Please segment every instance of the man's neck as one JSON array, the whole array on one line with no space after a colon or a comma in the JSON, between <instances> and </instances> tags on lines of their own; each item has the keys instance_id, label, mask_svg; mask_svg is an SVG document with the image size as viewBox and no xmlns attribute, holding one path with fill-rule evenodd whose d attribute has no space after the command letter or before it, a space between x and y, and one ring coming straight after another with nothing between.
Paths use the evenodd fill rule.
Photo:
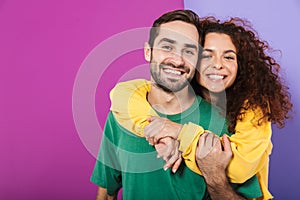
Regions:
<instances>
[{"instance_id":1,"label":"man's neck","mask_svg":"<svg viewBox=\"0 0 300 200\"><path fill-rule=\"evenodd\" d=\"M182 112L188 109L193 103L195 99L195 95L188 86L180 91L175 93L165 91L161 88L154 84L152 84L150 92L149 92L147 97L148 101L155 110L164 114L177 114Z\"/></svg>"},{"instance_id":2,"label":"man's neck","mask_svg":"<svg viewBox=\"0 0 300 200\"><path fill-rule=\"evenodd\" d=\"M223 111L226 111L227 104L226 104L227 102L226 91L221 92L217 93L209 92L209 91L205 89L202 94L203 98L209 102L213 105L218 107L219 108Z\"/></svg>"}]
</instances>

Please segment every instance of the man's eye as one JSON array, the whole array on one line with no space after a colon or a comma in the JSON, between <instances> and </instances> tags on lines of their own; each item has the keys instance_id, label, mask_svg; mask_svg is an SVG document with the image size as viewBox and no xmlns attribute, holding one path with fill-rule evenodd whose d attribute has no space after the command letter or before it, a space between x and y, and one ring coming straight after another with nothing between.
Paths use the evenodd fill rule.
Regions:
<instances>
[{"instance_id":1,"label":"man's eye","mask_svg":"<svg viewBox=\"0 0 300 200\"><path fill-rule=\"evenodd\" d=\"M185 50L185 53L191 55L195 55L195 52L191 50Z\"/></svg>"},{"instance_id":2,"label":"man's eye","mask_svg":"<svg viewBox=\"0 0 300 200\"><path fill-rule=\"evenodd\" d=\"M172 50L172 47L167 45L160 47L165 50L169 50L168 51Z\"/></svg>"}]
</instances>

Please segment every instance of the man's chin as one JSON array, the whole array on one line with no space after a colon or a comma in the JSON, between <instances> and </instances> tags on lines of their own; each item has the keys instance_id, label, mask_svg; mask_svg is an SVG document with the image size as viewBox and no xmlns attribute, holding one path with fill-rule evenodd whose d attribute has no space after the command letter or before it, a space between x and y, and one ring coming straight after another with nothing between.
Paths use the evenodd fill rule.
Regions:
<instances>
[{"instance_id":1,"label":"man's chin","mask_svg":"<svg viewBox=\"0 0 300 200\"><path fill-rule=\"evenodd\" d=\"M156 84L157 86L166 92L171 93L171 92L173 93L178 92L182 90L189 85L187 83L183 83L181 84L175 84L177 85L171 84Z\"/></svg>"}]
</instances>

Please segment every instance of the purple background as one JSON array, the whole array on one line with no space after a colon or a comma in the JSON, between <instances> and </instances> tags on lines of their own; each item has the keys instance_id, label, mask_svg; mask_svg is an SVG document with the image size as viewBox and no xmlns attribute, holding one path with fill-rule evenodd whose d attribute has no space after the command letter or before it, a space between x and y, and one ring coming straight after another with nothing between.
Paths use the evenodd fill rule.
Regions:
<instances>
[{"instance_id":1,"label":"purple background","mask_svg":"<svg viewBox=\"0 0 300 200\"><path fill-rule=\"evenodd\" d=\"M299 145L300 139L299 128L300 130L300 115L298 111L300 104L300 91L298 88L300 83L299 74L300 70L299 67L300 28L299 24L300 14L300 0L289 0L285 1L279 0L254 0L250 1L230 0L208 0L199 2L194 0L185 0L184 3L185 8L189 8L195 11L201 16L205 16L211 14L223 19L229 16L237 16L246 18L251 22L261 38L267 41L274 49L278 49L282 51L282 55L277 57L282 65L285 78L290 86L290 91L292 95L292 101L294 105L294 118L288 122L285 128L281 129L273 128L273 144L274 146L270 164L270 189L275 199L290 200L296 200L300 199L299 184L300 186L300 175L298 174L300 167Z\"/></svg>"},{"instance_id":2,"label":"purple background","mask_svg":"<svg viewBox=\"0 0 300 200\"><path fill-rule=\"evenodd\" d=\"M24 1L18 0L0 0L0 7L0 148L0 200L32 199L46 199L72 199L81 200L95 199L97 187L89 181L95 161L94 157L82 141L75 127L72 111L72 95L75 79L83 61L98 44L115 34L130 29L152 25L153 20L165 12L174 9L183 8L183 2L179 0L153 0L149 1L133 0L129 1L115 0L105 1L101 0L30 0ZM139 64L145 63L141 51L135 51L116 60L105 72L100 81L96 99L97 115L102 125L109 107L108 92L115 82L122 76L120 72L130 69L132 63ZM118 49L120 44L116 44L111 50Z\"/></svg>"},{"instance_id":3,"label":"purple background","mask_svg":"<svg viewBox=\"0 0 300 200\"><path fill-rule=\"evenodd\" d=\"M78 1L64 0L29 0L25 1L9 0L0 0L0 121L0 199L8 200L23 199L95 199L96 187L89 180L95 160L92 148L83 139L82 134L74 122L72 108L74 101L74 85L85 60L96 47L119 33L141 27L150 27L154 19L164 12L183 7L183 0L155 0L149 1L133 0L127 1L117 0L103 1L96 0ZM296 112L299 105L299 90L295 90L300 81L296 79L297 70L296 65L296 47L300 46L298 37L300 33L297 19L300 19L300 4L296 0L279 3L273 1L261 2L257 0L242 4L237 1L201 1L184 1L185 6L198 11L202 16L211 12L220 15L242 15L252 20L262 37L268 40L272 46L283 51L282 60L292 93ZM297 174L300 164L299 156L296 148L300 142L299 135L295 131L299 129L299 114L295 113L294 120L290 120L285 128L280 130L274 129L274 149L271 162L270 187L277 199L298 199L296 186L300 184L300 180ZM94 111L99 121L100 129L103 125L109 106L108 92L117 81L131 78L148 76L148 68L143 58L142 49L131 51L119 56L112 64L104 68L94 95L95 101ZM121 43L112 45L107 54L120 48ZM99 138L89 138L95 140L99 143Z\"/></svg>"}]
</instances>

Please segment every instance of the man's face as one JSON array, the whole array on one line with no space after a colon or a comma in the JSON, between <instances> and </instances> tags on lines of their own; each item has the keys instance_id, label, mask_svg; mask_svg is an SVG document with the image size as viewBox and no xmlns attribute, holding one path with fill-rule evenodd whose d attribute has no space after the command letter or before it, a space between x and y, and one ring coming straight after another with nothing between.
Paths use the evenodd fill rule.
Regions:
<instances>
[{"instance_id":1,"label":"man's face","mask_svg":"<svg viewBox=\"0 0 300 200\"><path fill-rule=\"evenodd\" d=\"M198 43L199 35L197 30L195 26L181 21L175 21L163 24L160 27L159 33L154 41L152 53L150 47L146 43L145 50L145 56L146 60L150 62L150 70L152 78L157 85L163 89L170 92L177 92L181 90L187 86L194 75L198 58Z\"/></svg>"}]
</instances>

